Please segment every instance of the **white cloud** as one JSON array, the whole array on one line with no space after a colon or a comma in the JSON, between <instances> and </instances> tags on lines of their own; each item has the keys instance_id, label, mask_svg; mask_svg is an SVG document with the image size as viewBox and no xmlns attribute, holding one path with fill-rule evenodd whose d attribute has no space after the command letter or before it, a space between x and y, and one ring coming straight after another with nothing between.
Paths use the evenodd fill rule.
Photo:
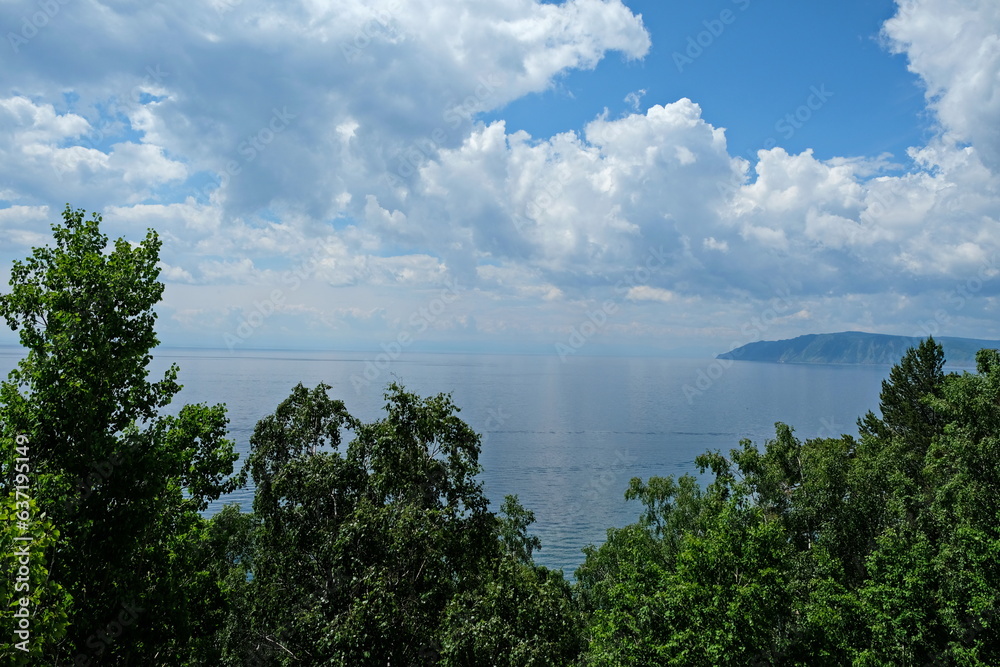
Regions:
<instances>
[{"instance_id":1,"label":"white cloud","mask_svg":"<svg viewBox=\"0 0 1000 667\"><path fill-rule=\"evenodd\" d=\"M1000 5L992 0L898 0L899 10L896 16L885 23L884 32L895 51L906 54L911 71L921 76L927 87L928 104L936 112L947 137L954 141L971 143L982 157L983 161L995 171L1000 171L1000 27Z\"/></svg>"},{"instance_id":2,"label":"white cloud","mask_svg":"<svg viewBox=\"0 0 1000 667\"><path fill-rule=\"evenodd\" d=\"M184 267L173 266L160 262L158 266L160 270L160 279L165 282L173 282L194 283L195 279Z\"/></svg>"},{"instance_id":3,"label":"white cloud","mask_svg":"<svg viewBox=\"0 0 1000 667\"><path fill-rule=\"evenodd\" d=\"M56 201L72 199L75 204L91 208L101 208L115 201L136 202L150 196L153 190L170 182L184 179L188 172L184 165L165 156L163 148L130 142L116 143L107 153L89 146L63 144L91 134L91 125L81 116L71 113L58 113L51 103L36 103L22 96L0 98L0 126L6 130L0 134L0 178L12 185L7 197L14 200Z\"/></svg>"},{"instance_id":4,"label":"white cloud","mask_svg":"<svg viewBox=\"0 0 1000 667\"><path fill-rule=\"evenodd\" d=\"M632 301L651 301L663 303L668 303L674 301L676 297L674 293L668 290L643 285L630 288L626 294L626 298Z\"/></svg>"},{"instance_id":5,"label":"white cloud","mask_svg":"<svg viewBox=\"0 0 1000 667\"><path fill-rule=\"evenodd\" d=\"M719 251L726 254L729 250L729 246L727 241L718 241L713 237L709 237L703 240L703 245L706 249Z\"/></svg>"},{"instance_id":6,"label":"white cloud","mask_svg":"<svg viewBox=\"0 0 1000 667\"><path fill-rule=\"evenodd\" d=\"M641 90L630 92L623 100L635 111L639 111L641 100L648 92L644 89L639 89Z\"/></svg>"},{"instance_id":7,"label":"white cloud","mask_svg":"<svg viewBox=\"0 0 1000 667\"><path fill-rule=\"evenodd\" d=\"M13 205L6 208L0 209L0 227L16 227L21 225L42 223L49 219L49 206L33 206Z\"/></svg>"},{"instance_id":8,"label":"white cloud","mask_svg":"<svg viewBox=\"0 0 1000 667\"><path fill-rule=\"evenodd\" d=\"M91 129L85 118L72 114L58 115L51 104L36 105L24 96L15 96L7 99L0 99L0 125L12 129L17 128L17 141L27 144L38 144L58 142L64 139L83 135Z\"/></svg>"},{"instance_id":9,"label":"white cloud","mask_svg":"<svg viewBox=\"0 0 1000 667\"><path fill-rule=\"evenodd\" d=\"M706 121L697 102L685 98L639 111L644 89L624 98L634 111L620 118L598 116L581 130L538 139L475 115L549 88L568 70L592 68L610 52L641 59L652 46L642 20L618 0L572 0L559 4L522 0L475 3L459 0L210 3L170 1L139 14L117 5L66 4L0 88L0 179L7 208L0 211L3 248L36 244L64 201L105 213L109 234L135 237L151 226L164 238L163 273L176 326L192 329L238 313L277 285L295 295L281 317L366 334L407 319L416 300L456 278L470 297L434 325L443 332L557 332L570 304L622 298L623 315L608 327L626 336L718 330L714 322L791 290L797 300L795 325L825 324L823 312L842 312L843 321L878 329L946 297L950 289L1000 253L1000 44L1000 6L986 0L901 0L899 14L885 26L885 36L927 83L929 105L940 121L941 134L912 149L909 174L883 156L850 156L820 161L811 151L761 150L754 165L729 153L724 130ZM615 283L648 269L652 250L663 255L640 285L615 293ZM969 322L996 317L985 298L961 313ZM684 302L683 322L659 320L662 302ZM20 16L32 3L7 2L0 14ZM80 32L103 48L78 50Z\"/></svg>"}]
</instances>

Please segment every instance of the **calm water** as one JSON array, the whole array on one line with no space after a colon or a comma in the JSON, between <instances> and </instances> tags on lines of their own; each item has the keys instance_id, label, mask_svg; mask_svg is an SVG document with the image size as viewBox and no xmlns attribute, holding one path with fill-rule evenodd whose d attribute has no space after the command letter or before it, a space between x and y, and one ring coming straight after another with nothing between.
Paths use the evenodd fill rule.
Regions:
<instances>
[{"instance_id":1,"label":"calm water","mask_svg":"<svg viewBox=\"0 0 1000 667\"><path fill-rule=\"evenodd\" d=\"M351 375L362 377L371 354L349 353L180 350L160 350L153 368L157 376L171 363L178 363L184 389L175 403L224 402L229 408L231 435L243 456L256 421L273 411L299 381L311 387L322 381L332 386L331 396L343 400L352 414L368 422L381 416L384 386L394 379L421 395L451 392L464 420L484 436L481 458L485 491L497 510L505 494L515 494L536 516L535 532L544 545L536 560L571 573L582 561L581 547L602 542L607 528L634 522L640 507L622 499L630 478L697 473L693 458L706 450L735 448L743 437L761 445L773 434L776 420L791 424L800 438L854 434L856 417L877 406L881 380L888 375L888 367L813 366L734 362L726 369L715 361L644 358L570 357L488 355L406 354L395 361L367 386L352 384ZM17 349L0 349L0 370L5 375L21 355ZM243 489L225 500L251 508L252 491Z\"/></svg>"}]
</instances>

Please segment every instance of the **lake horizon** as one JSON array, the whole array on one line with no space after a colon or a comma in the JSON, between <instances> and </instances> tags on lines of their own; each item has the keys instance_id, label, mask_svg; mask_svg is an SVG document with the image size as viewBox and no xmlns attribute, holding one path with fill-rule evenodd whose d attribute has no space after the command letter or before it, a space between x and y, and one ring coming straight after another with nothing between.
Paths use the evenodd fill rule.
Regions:
<instances>
[{"instance_id":1,"label":"lake horizon","mask_svg":"<svg viewBox=\"0 0 1000 667\"><path fill-rule=\"evenodd\" d=\"M235 469L242 467L256 422L273 412L299 382L310 388L326 382L331 398L343 400L349 412L366 423L381 418L386 386L393 381L422 396L450 393L462 419L482 436L480 477L493 511L498 511L504 496L513 493L537 518L530 530L543 541L535 561L571 575L583 560L582 547L603 542L608 528L635 522L641 509L637 502L625 503L624 492L631 478L691 474L706 482L708 475L699 475L693 458L709 450L729 451L746 438L762 449L778 421L792 425L798 438L856 436L856 420L868 410L877 410L881 382L892 367L792 364L657 357L567 356L564 361L555 355L406 352L369 380L363 376L371 351L254 350L160 347L149 366L152 379L177 362L182 389L165 412L174 413L187 403L226 403L230 435L240 456ZM243 511L250 511L254 489L245 487L214 503L205 514L211 516L227 502L239 502ZM21 356L9 347L0 350L4 376Z\"/></svg>"}]
</instances>

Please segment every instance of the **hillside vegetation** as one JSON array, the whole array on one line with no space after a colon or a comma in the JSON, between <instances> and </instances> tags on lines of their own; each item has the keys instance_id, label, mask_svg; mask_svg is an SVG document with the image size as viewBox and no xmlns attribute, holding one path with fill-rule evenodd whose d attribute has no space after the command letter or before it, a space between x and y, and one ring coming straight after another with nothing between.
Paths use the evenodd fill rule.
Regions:
<instances>
[{"instance_id":1,"label":"hillside vegetation","mask_svg":"<svg viewBox=\"0 0 1000 667\"><path fill-rule=\"evenodd\" d=\"M920 338L858 332L843 332L827 334L809 334L786 340L753 342L716 356L721 359L780 363L890 365L898 363L907 351L921 342ZM943 349L950 365L975 368L977 352L981 349L1000 347L1000 341L992 341L950 337L942 337L936 339Z\"/></svg>"}]
</instances>

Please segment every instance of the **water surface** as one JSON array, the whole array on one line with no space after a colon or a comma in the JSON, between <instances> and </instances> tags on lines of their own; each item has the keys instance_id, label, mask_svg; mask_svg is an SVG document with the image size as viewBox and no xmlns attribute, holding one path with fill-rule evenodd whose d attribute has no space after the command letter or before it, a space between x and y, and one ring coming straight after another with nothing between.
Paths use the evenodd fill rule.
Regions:
<instances>
[{"instance_id":1,"label":"water surface","mask_svg":"<svg viewBox=\"0 0 1000 667\"><path fill-rule=\"evenodd\" d=\"M536 560L571 573L582 561L581 547L602 542L607 528L634 522L640 507L622 499L630 478L697 473L693 458L706 451L734 449L744 437L761 445L773 435L775 421L789 423L802 438L856 433L855 420L867 410L877 408L881 380L887 376L889 367L798 365L733 362L724 367L715 361L654 358L570 357L454 354L406 354L391 363L368 384L358 382L374 355L361 353L160 349L152 367L157 376L171 363L178 363L184 388L170 411L187 402L227 403L236 449L245 457L254 424L275 409L299 381L310 387L322 381L332 386L331 397L343 400L352 414L368 422L381 416L385 385L394 379L422 396L450 391L463 419L484 436L481 457L485 490L496 510L506 494L515 494L537 516L534 531L544 544ZM19 349L0 349L0 369L5 375L20 356ZM224 499L250 508L253 490L243 489ZM219 511L220 501L208 513Z\"/></svg>"}]
</instances>

